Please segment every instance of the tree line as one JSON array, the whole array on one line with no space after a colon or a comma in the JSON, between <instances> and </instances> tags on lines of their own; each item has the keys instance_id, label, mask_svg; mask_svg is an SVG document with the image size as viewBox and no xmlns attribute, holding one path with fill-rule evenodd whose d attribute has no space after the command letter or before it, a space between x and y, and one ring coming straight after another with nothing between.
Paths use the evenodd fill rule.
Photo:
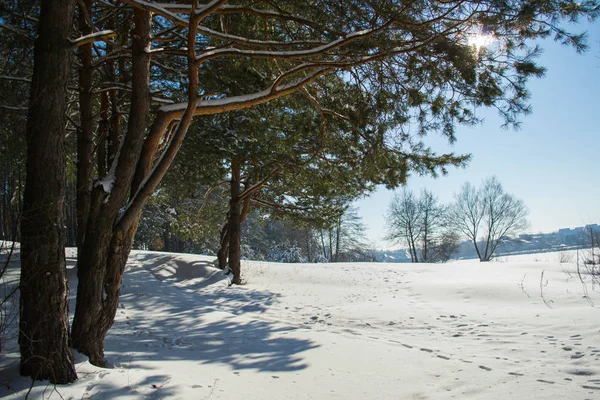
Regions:
<instances>
[{"instance_id":1,"label":"tree line","mask_svg":"<svg viewBox=\"0 0 600 400\"><path fill-rule=\"evenodd\" d=\"M503 187L496 177L490 177L478 188L467 182L455 195L454 203L446 205L440 204L436 196L426 189L422 190L420 197L416 197L413 192L406 188L399 194L394 195L387 212L387 239L407 245L412 262L446 262L458 251L460 240L466 239L471 242L480 261L490 261L499 244L509 239L509 236L524 229L527 225L528 210L523 201L505 192Z\"/></svg>"},{"instance_id":2,"label":"tree line","mask_svg":"<svg viewBox=\"0 0 600 400\"><path fill-rule=\"evenodd\" d=\"M565 32L560 23L598 16L598 2L513 1L376 2L324 0L314 3L287 1L237 1L185 2L61 0L13 0L0 4L2 113L0 120L2 140L2 235L21 241L21 267L19 341L22 374L62 384L76 379L71 348L79 350L95 365L104 365L104 339L115 317L125 267L143 211L152 197L170 190L159 185L171 167L180 173L172 178L174 187L191 179L197 184L184 188L194 193L204 186L203 205L221 188L229 195L219 229L220 263L232 271L235 283L241 283L241 229L253 206L271 210L269 216L290 215L329 230L341 225L341 217L350 200L367 193L377 185L400 187L411 173L436 175L468 162L468 155L436 154L421 141L427 133L437 132L454 142L456 125L477 123L474 107L496 107L510 127L518 125L519 117L528 112L526 80L545 71L534 62L540 50L530 40L551 35L579 51L585 49L584 36ZM73 322L70 328L64 248L67 238L74 238L77 249L77 298ZM320 234L324 257L341 257L342 234ZM468 38L483 27L502 42L484 50L472 45Z\"/></svg>"}]
</instances>

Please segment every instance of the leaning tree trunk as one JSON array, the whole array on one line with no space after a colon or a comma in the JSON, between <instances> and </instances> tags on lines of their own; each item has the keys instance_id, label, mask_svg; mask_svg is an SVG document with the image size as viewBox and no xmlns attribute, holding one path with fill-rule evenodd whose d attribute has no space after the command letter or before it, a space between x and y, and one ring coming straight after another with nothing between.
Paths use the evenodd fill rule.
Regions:
<instances>
[{"instance_id":1,"label":"leaning tree trunk","mask_svg":"<svg viewBox=\"0 0 600 400\"><path fill-rule=\"evenodd\" d=\"M67 87L69 79L71 50L68 38L72 26L75 0L45 0L41 3L38 38L35 43L34 65L29 113L26 131L27 145L27 172L22 219L19 344L21 353L20 373L35 379L48 379L54 383L68 383L77 379L69 342L68 307L69 298L64 249L65 243L65 170L66 164L65 141L65 128L67 105Z\"/></svg>"},{"instance_id":2,"label":"leaning tree trunk","mask_svg":"<svg viewBox=\"0 0 600 400\"><path fill-rule=\"evenodd\" d=\"M115 227L123 203L126 199L143 144L149 116L149 74L150 56L145 52L150 40L150 12L136 10L132 50L132 68L133 72L131 110L127 132L120 147L125 150L117 152L109 175L115 174L110 182L95 185L92 193L85 236L78 259L78 287L77 300L72 332L72 346L89 357L91 364L104 366L104 339L114 320L118 303L121 280L137 224L125 229Z\"/></svg>"},{"instance_id":3,"label":"leaning tree trunk","mask_svg":"<svg viewBox=\"0 0 600 400\"><path fill-rule=\"evenodd\" d=\"M78 282L77 305L73 322L72 342L74 348L87 355L92 363L100 366L104 365L104 339L114 320L118 304L123 273L143 208L170 166L186 134L192 120L198 93L198 62L195 56L197 24L201 14L191 16L192 22L188 34L189 49L188 53L189 75L188 106L180 119L176 130L164 152L153 167L152 162L160 139L165 133L171 121L158 114L146 139L145 135L149 117L149 100L150 54L146 51L150 43L151 13L136 8L134 14L135 28L132 37L132 94L127 131L111 166L110 179L98 181L93 190L86 233L78 263ZM129 195L129 202L125 210L120 210Z\"/></svg>"},{"instance_id":4,"label":"leaning tree trunk","mask_svg":"<svg viewBox=\"0 0 600 400\"><path fill-rule=\"evenodd\" d=\"M242 284L241 275L241 206L240 191L241 183L240 172L240 166L238 160L232 160L231 170L232 174L230 186L231 194L229 213L228 229L229 235L229 267L233 274L232 284Z\"/></svg>"},{"instance_id":5,"label":"leaning tree trunk","mask_svg":"<svg viewBox=\"0 0 600 400\"><path fill-rule=\"evenodd\" d=\"M93 201L90 210L90 217L94 218L94 223L89 225L79 261L81 267L78 272L79 281L78 288L76 311L73 323L72 346L79 351L88 356L92 364L100 366L105 365L104 354L104 340L114 321L119 299L121 282L128 256L131 249L135 228L133 232L113 231L112 227L114 219L99 218L102 201L102 197L93 194Z\"/></svg>"}]
</instances>

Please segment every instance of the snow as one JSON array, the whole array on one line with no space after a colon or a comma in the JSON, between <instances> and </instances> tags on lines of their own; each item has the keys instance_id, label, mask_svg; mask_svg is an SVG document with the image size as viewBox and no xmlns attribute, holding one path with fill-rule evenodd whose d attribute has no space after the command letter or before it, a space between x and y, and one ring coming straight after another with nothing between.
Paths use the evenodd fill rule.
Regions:
<instances>
[{"instance_id":1,"label":"snow","mask_svg":"<svg viewBox=\"0 0 600 400\"><path fill-rule=\"evenodd\" d=\"M277 79L270 88L253 93L248 94L215 99L198 100L195 106L196 110L195 115L199 115L203 114L202 109L207 110L203 113L211 113L210 109L219 109L227 106L236 105L235 109L243 108L243 104L249 104L255 101L260 100L264 102L271 100L279 96L278 94L295 87L298 87L305 83L310 82L311 79L323 73L324 69L319 69L308 74L302 78L287 84L280 84ZM184 102L162 106L159 109L160 112L171 113L184 112L188 106L188 102ZM302 64L288 71L301 70L309 64Z\"/></svg>"},{"instance_id":2,"label":"snow","mask_svg":"<svg viewBox=\"0 0 600 400\"><path fill-rule=\"evenodd\" d=\"M334 49L350 41L360 37L367 36L375 31L373 29L369 29L351 33L345 36L327 43L309 49L301 50L278 51L268 50L250 50L234 48L229 47L216 49L211 51L204 51L200 56L196 57L197 61L211 59L221 55L225 55L229 56L236 55L243 55L251 57L284 58L301 58L321 54L329 50ZM245 42L250 40L240 37L234 37Z\"/></svg>"},{"instance_id":3,"label":"snow","mask_svg":"<svg viewBox=\"0 0 600 400\"><path fill-rule=\"evenodd\" d=\"M79 37L77 39L71 40L71 43L77 46L84 43L87 43L99 40L105 40L109 37L115 36L117 34L111 30L103 30Z\"/></svg>"},{"instance_id":4,"label":"snow","mask_svg":"<svg viewBox=\"0 0 600 400\"><path fill-rule=\"evenodd\" d=\"M110 174L109 174L103 178L98 180L95 184L95 186L102 186L104 192L110 194L112 190L112 188L114 184L115 178L114 173Z\"/></svg>"},{"instance_id":5,"label":"snow","mask_svg":"<svg viewBox=\"0 0 600 400\"><path fill-rule=\"evenodd\" d=\"M557 262L557 254L545 261L535 254L485 263L469 260L440 264L378 264L374 263L320 264L284 264L243 261L245 286L229 287L225 276L213 265L214 257L134 251L125 275L117 318L106 340L106 355L113 368L103 369L90 365L82 355L76 355L79 380L71 385L48 386L47 382L35 382L30 398L112 399L164 398L185 399L499 399L598 398L600 394L600 345L599 308L590 306L578 277L571 274L576 265ZM22 399L32 382L19 376L15 339L11 338L7 355L0 359L0 398ZM600 306L600 290L587 281L590 300ZM76 272L70 269L71 288L76 288ZM68 262L72 269L74 253L70 249Z\"/></svg>"},{"instance_id":6,"label":"snow","mask_svg":"<svg viewBox=\"0 0 600 400\"><path fill-rule=\"evenodd\" d=\"M151 100L156 103L167 104L174 104L174 101L170 99L166 99L157 97L152 97Z\"/></svg>"},{"instance_id":7,"label":"snow","mask_svg":"<svg viewBox=\"0 0 600 400\"><path fill-rule=\"evenodd\" d=\"M97 181L93 186L102 186L104 192L109 195L103 201L104 204L108 203L109 198L116 179L116 171L119 161L120 155L125 141L124 137L120 142L118 150L113 160L110 168L107 175Z\"/></svg>"}]
</instances>

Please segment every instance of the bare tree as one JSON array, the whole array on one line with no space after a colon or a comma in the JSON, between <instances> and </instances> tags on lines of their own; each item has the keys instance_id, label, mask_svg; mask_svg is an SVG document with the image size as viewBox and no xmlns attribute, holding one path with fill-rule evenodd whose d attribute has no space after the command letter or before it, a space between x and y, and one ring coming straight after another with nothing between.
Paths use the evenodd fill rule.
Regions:
<instances>
[{"instance_id":1,"label":"bare tree","mask_svg":"<svg viewBox=\"0 0 600 400\"><path fill-rule=\"evenodd\" d=\"M600 276L600 231L592 225L588 225L586 228L587 243L586 244L587 250L584 250L584 256L583 263L586 267L589 274L593 277Z\"/></svg>"},{"instance_id":2,"label":"bare tree","mask_svg":"<svg viewBox=\"0 0 600 400\"><path fill-rule=\"evenodd\" d=\"M434 254L431 250L440 235L440 229L444 222L446 208L440 204L438 198L431 192L426 189L423 189L419 201L419 206L421 210L421 226L422 236L421 259L422 262L436 262Z\"/></svg>"},{"instance_id":3,"label":"bare tree","mask_svg":"<svg viewBox=\"0 0 600 400\"><path fill-rule=\"evenodd\" d=\"M445 222L446 207L440 204L436 196L426 189L422 190L420 197L416 198L412 191L405 188L401 195L395 195L388 210L388 240L403 242L408 245L412 262L436 262L439 254L442 234L441 230Z\"/></svg>"},{"instance_id":4,"label":"bare tree","mask_svg":"<svg viewBox=\"0 0 600 400\"><path fill-rule=\"evenodd\" d=\"M422 210L413 192L405 187L400 194L395 194L389 206L387 213L387 226L388 232L386 239L392 241L408 244L411 260L413 262L419 262L417 248L417 244L421 238L422 230L421 224L422 222Z\"/></svg>"},{"instance_id":5,"label":"bare tree","mask_svg":"<svg viewBox=\"0 0 600 400\"><path fill-rule=\"evenodd\" d=\"M429 262L448 262L455 255L459 248L460 242L460 235L451 229L446 228L431 242L429 253Z\"/></svg>"},{"instance_id":6,"label":"bare tree","mask_svg":"<svg viewBox=\"0 0 600 400\"><path fill-rule=\"evenodd\" d=\"M499 180L495 176L485 180L481 188L477 189L469 183L465 183L460 192L455 195L456 202L452 210L452 220L455 227L472 242L480 261L490 261L498 245L510 234L516 231L524 229L527 225L526 217L528 210L523 201L505 192Z\"/></svg>"}]
</instances>

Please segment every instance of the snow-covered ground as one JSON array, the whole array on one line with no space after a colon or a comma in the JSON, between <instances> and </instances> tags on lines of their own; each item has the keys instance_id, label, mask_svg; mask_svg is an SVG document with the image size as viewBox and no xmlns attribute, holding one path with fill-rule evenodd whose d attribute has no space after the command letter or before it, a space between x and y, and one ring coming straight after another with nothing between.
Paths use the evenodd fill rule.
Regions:
<instances>
[{"instance_id":1,"label":"snow-covered ground","mask_svg":"<svg viewBox=\"0 0 600 400\"><path fill-rule=\"evenodd\" d=\"M600 399L600 289L589 281L583 286L574 264L560 263L560 255L531 255L505 258L489 263L466 261L443 264L278 264L259 262L244 262L246 286L229 288L222 274L211 265L212 257L134 251L124 279L120 309L106 342L106 356L114 368L98 369L77 355L79 380L71 385L54 387L42 381L34 384L29 398L100 399L126 398L243 399ZM22 398L32 383L19 375L15 340L11 340L9 353L0 359L0 397ZM70 273L74 289L75 272Z\"/></svg>"}]
</instances>

